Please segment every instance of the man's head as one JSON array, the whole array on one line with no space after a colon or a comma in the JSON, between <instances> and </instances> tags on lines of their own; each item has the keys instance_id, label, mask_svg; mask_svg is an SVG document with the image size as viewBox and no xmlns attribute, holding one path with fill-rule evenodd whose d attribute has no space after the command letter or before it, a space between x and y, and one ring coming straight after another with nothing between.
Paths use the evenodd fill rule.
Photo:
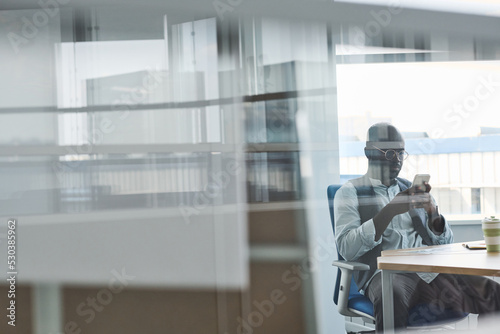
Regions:
<instances>
[{"instance_id":1,"label":"man's head","mask_svg":"<svg viewBox=\"0 0 500 334\"><path fill-rule=\"evenodd\" d=\"M403 161L408 155L404 149L405 144L402 136L398 129L389 123L376 123L370 127L367 134L367 138L365 150L365 154L369 161L370 174L374 177L380 178L382 182L394 180L402 169Z\"/></svg>"}]
</instances>

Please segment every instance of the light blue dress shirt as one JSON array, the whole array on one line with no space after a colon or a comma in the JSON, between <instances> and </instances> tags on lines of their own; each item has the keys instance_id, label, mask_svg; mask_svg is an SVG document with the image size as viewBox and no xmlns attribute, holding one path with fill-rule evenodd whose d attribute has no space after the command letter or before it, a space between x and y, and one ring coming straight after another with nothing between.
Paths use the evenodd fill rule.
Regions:
<instances>
[{"instance_id":1,"label":"light blue dress shirt","mask_svg":"<svg viewBox=\"0 0 500 334\"><path fill-rule=\"evenodd\" d=\"M414 228L410 213L406 213L395 216L390 223L380 239L375 242L375 228L372 218L361 225L360 215L358 209L358 199L355 186L350 182L346 182L336 193L334 200L335 233L337 246L340 253L347 261L355 261L364 254L378 245L382 243L382 250L401 249L420 247L425 246L421 237ZM369 178L375 192L375 197L373 200L382 207L388 204L400 191L399 185L395 184L388 187L384 185L378 180ZM437 235L430 230L427 223L425 225L428 230L430 236L433 244L445 244L453 242L453 234L446 220L443 233ZM419 276L428 283L435 278L438 274L419 273ZM364 289L370 283L368 282L365 287L359 287Z\"/></svg>"}]
</instances>

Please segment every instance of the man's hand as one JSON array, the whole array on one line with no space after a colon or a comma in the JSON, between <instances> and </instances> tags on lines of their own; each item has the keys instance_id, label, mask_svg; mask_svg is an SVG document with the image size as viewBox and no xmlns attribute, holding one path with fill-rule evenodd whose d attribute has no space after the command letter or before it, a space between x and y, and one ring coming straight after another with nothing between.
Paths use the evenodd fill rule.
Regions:
<instances>
[{"instance_id":1,"label":"man's hand","mask_svg":"<svg viewBox=\"0 0 500 334\"><path fill-rule=\"evenodd\" d=\"M421 187L412 187L397 194L373 219L376 231L375 238L376 242L380 238L394 216L405 213L414 208L424 208L428 213L430 218L432 212L436 212L435 206L432 202L429 192L431 188L427 182L425 185L425 192Z\"/></svg>"},{"instance_id":2,"label":"man's hand","mask_svg":"<svg viewBox=\"0 0 500 334\"><path fill-rule=\"evenodd\" d=\"M392 201L387 204L388 209L392 214L393 217L399 214L405 213L414 208L422 208L429 207L432 203L430 195L428 192L422 191L415 187L411 187L406 190L399 193L394 197Z\"/></svg>"}]
</instances>

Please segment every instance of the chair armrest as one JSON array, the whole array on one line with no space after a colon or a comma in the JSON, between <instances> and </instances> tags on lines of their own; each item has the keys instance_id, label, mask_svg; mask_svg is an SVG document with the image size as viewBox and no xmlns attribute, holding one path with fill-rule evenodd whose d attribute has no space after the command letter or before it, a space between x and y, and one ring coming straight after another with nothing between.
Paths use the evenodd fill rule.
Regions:
<instances>
[{"instance_id":1,"label":"chair armrest","mask_svg":"<svg viewBox=\"0 0 500 334\"><path fill-rule=\"evenodd\" d=\"M333 261L332 265L336 266L342 269L346 269L352 271L365 271L370 269L369 265L363 263L347 261L337 260L338 261Z\"/></svg>"},{"instance_id":2,"label":"chair armrest","mask_svg":"<svg viewBox=\"0 0 500 334\"><path fill-rule=\"evenodd\" d=\"M365 271L370 269L369 265L363 263L337 260L339 261L333 261L332 265L337 266L341 272L341 276L340 285L338 293L338 301L337 305L339 313L345 316L349 316L350 317L359 315L349 310L348 305L352 276L353 271Z\"/></svg>"}]
</instances>

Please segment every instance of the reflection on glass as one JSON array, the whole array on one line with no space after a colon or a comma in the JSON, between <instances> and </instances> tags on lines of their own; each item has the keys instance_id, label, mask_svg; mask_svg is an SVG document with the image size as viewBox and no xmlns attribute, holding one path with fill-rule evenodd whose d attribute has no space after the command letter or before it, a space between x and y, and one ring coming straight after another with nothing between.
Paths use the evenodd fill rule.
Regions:
<instances>
[{"instance_id":1,"label":"reflection on glass","mask_svg":"<svg viewBox=\"0 0 500 334\"><path fill-rule=\"evenodd\" d=\"M261 153L247 153L247 200L250 202L265 202L282 201L297 200L302 198L300 177L299 152L263 152Z\"/></svg>"},{"instance_id":2,"label":"reflection on glass","mask_svg":"<svg viewBox=\"0 0 500 334\"><path fill-rule=\"evenodd\" d=\"M0 163L1 177L3 188L0 209L0 215L70 213L123 209L156 208L171 208L190 207L198 210L213 205L235 203L236 178L242 169L232 154L194 153L172 154L89 155L86 160L55 160L44 157L21 159L14 161L5 160Z\"/></svg>"},{"instance_id":3,"label":"reflection on glass","mask_svg":"<svg viewBox=\"0 0 500 334\"><path fill-rule=\"evenodd\" d=\"M0 167L12 179L5 179L3 207L11 213L37 214L156 207L194 206L205 203L222 204L235 202L236 176L223 167L231 165L232 144L242 142L234 127L244 118L246 131L241 135L250 143L299 143L296 114L302 112L308 115L311 142L323 143L336 139L329 136L328 99L334 85L327 73L330 69L326 23L269 18L245 20L230 41L219 40L217 21L212 17L185 21L162 12L152 13L150 9L139 9L136 15L143 20L141 29L130 33L117 14L132 15L127 9L96 8L88 11L65 10L42 34L50 36L47 46L44 39L21 55L28 58L34 80L48 90L30 106L36 109L29 113L1 115L0 143L14 148L19 145L20 155L14 159L5 158ZM299 156L295 146L294 152L247 153L248 197L250 202L260 202L301 199ZM240 49L237 58L223 53L220 43L233 43L233 37ZM23 107L20 96L16 96L16 104L9 99L0 102L2 108ZM234 99L245 95L244 113L238 103L217 100L222 96ZM46 151L39 156L28 151L30 145L40 146ZM14 60L12 70L24 73L21 62ZM214 144L219 146L204 145L199 150L191 144ZM231 176L213 174L221 169ZM46 72L47 64L52 64L50 76ZM151 13L151 24L145 19ZM42 76L51 82L41 82ZM3 72L8 76L11 70L7 69Z\"/></svg>"},{"instance_id":4,"label":"reflection on glass","mask_svg":"<svg viewBox=\"0 0 500 334\"><path fill-rule=\"evenodd\" d=\"M245 105L245 129L246 141L250 143L299 143L297 117L299 111L303 111L307 115L308 125L311 129L309 134L311 142L316 143L324 143L333 140L333 130L328 126L332 124L332 115L328 108L329 102L327 97L323 95L325 93L320 93L316 96L270 100L263 102L257 102Z\"/></svg>"},{"instance_id":5,"label":"reflection on glass","mask_svg":"<svg viewBox=\"0 0 500 334\"><path fill-rule=\"evenodd\" d=\"M141 110L127 109L111 112L96 112L92 114L92 127L89 131L89 142L96 145L139 144L173 144L220 143L222 139L221 128L221 117L220 106L211 106L204 108L169 109Z\"/></svg>"},{"instance_id":6,"label":"reflection on glass","mask_svg":"<svg viewBox=\"0 0 500 334\"><path fill-rule=\"evenodd\" d=\"M497 170L500 163L500 120L494 107L500 102L498 91L488 90L491 82L499 82L500 74L498 61L443 61L430 63L351 64L338 66L339 92L339 126L341 137L341 174L364 174L366 170L366 161L363 150L366 131L371 124L378 122L392 122L402 129L410 157L404 164L401 176L410 179L417 173L430 173L431 177L432 192L444 214L464 217L472 215L489 215L500 210L500 203L498 199L500 177L492 171ZM455 57L456 53L441 52L442 59ZM460 44L464 53L474 50L465 50L465 44Z\"/></svg>"},{"instance_id":7,"label":"reflection on glass","mask_svg":"<svg viewBox=\"0 0 500 334\"><path fill-rule=\"evenodd\" d=\"M274 100L262 102L257 102L252 104L248 104L245 111L245 121L247 142L253 143L268 142L285 142L294 143L298 141L295 120L295 115L298 109L296 99L286 99L282 100Z\"/></svg>"},{"instance_id":8,"label":"reflection on glass","mask_svg":"<svg viewBox=\"0 0 500 334\"><path fill-rule=\"evenodd\" d=\"M26 18L31 18L41 10L37 9L26 9L28 10L0 11L0 31L2 38L0 38L0 89L2 96L0 103L0 108L44 107L55 105L56 88L57 78L53 68L55 54L54 45L58 45L61 41L60 20L59 12L38 28Z\"/></svg>"},{"instance_id":9,"label":"reflection on glass","mask_svg":"<svg viewBox=\"0 0 500 334\"><path fill-rule=\"evenodd\" d=\"M68 42L57 44L56 60L58 97L58 107L62 108L107 105L129 105L193 101L218 98L218 70L215 19L212 18L172 25L172 41L168 39L169 33L165 34L163 39L119 40L101 40L78 42ZM169 28L166 15L163 28L167 33ZM112 36L113 32L103 31L104 36ZM113 25L104 25L103 29L112 29ZM168 58L171 49L172 59Z\"/></svg>"},{"instance_id":10,"label":"reflection on glass","mask_svg":"<svg viewBox=\"0 0 500 334\"><path fill-rule=\"evenodd\" d=\"M162 89L168 67L166 44L164 40L130 40L128 41L106 41L70 42L62 43L58 47L58 53L56 62L58 77L58 108L83 107L90 105L139 104L155 103L164 101Z\"/></svg>"}]
</instances>

